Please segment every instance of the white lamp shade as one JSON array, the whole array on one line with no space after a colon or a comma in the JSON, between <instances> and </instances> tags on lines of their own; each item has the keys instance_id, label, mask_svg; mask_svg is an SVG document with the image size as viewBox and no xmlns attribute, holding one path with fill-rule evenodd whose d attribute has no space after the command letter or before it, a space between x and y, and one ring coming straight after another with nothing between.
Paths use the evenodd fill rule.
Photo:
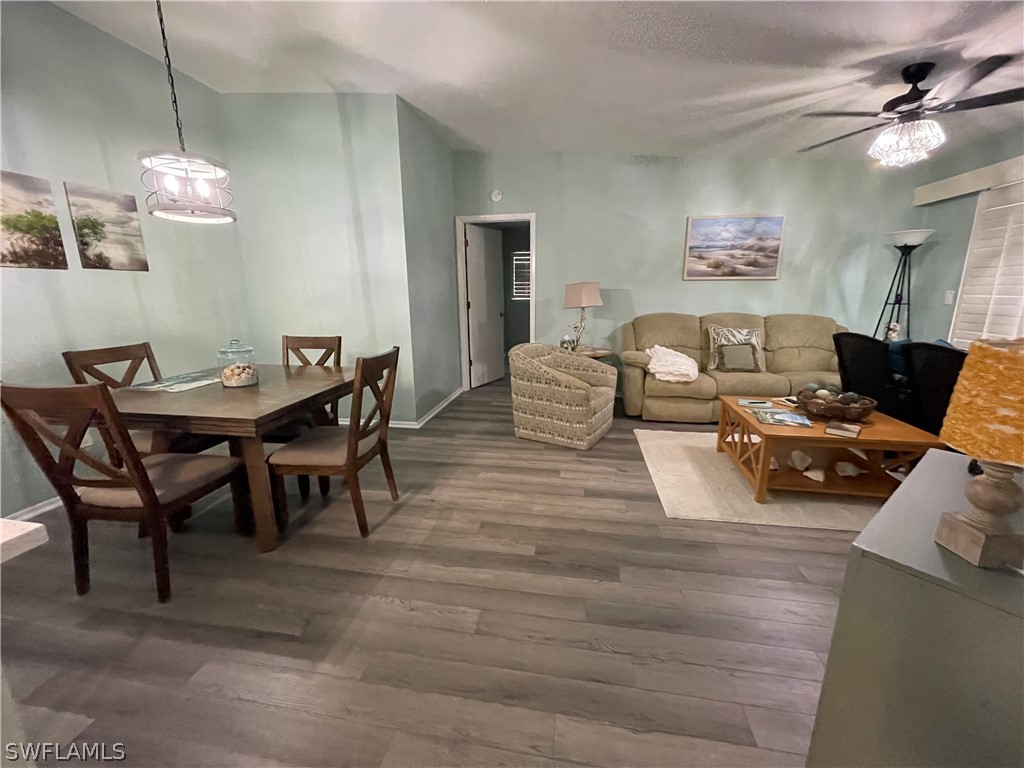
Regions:
<instances>
[{"instance_id":1,"label":"white lamp shade","mask_svg":"<svg viewBox=\"0 0 1024 768\"><path fill-rule=\"evenodd\" d=\"M603 302L600 295L599 286L598 282L579 282L565 285L564 302L564 308L582 308L587 307L602 306Z\"/></svg>"},{"instance_id":2,"label":"white lamp shade","mask_svg":"<svg viewBox=\"0 0 1024 768\"><path fill-rule=\"evenodd\" d=\"M897 246L919 246L936 230L928 229L919 229L913 230L900 231L888 233L887 237L892 245Z\"/></svg>"}]
</instances>

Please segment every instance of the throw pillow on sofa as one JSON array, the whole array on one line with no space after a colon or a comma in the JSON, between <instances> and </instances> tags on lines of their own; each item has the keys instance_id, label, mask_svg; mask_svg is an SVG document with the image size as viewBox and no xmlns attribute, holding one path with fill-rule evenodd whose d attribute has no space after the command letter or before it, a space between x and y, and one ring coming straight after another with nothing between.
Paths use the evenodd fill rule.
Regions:
<instances>
[{"instance_id":1,"label":"throw pillow on sofa","mask_svg":"<svg viewBox=\"0 0 1024 768\"><path fill-rule=\"evenodd\" d=\"M765 372L765 367L762 335L760 329L724 328L712 325L708 326L710 357L707 370ZM728 347L745 346L749 348L754 367L725 367L738 364L743 366L746 362L746 355L733 350L729 354L730 360L726 363L723 358L723 348Z\"/></svg>"},{"instance_id":2,"label":"throw pillow on sofa","mask_svg":"<svg viewBox=\"0 0 1024 768\"><path fill-rule=\"evenodd\" d=\"M753 345L747 344L733 345L723 344L720 348L721 357L719 370L725 372L759 372L753 351Z\"/></svg>"}]
</instances>

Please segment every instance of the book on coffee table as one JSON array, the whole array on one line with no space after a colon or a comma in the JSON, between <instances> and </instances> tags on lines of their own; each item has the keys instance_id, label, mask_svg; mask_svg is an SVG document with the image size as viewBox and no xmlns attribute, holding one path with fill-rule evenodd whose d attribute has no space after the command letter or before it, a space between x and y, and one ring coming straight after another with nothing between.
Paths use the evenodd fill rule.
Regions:
<instances>
[{"instance_id":1,"label":"book on coffee table","mask_svg":"<svg viewBox=\"0 0 1024 768\"><path fill-rule=\"evenodd\" d=\"M862 429L861 425L854 423L843 422L836 420L827 422L824 432L827 434L840 437L853 438L858 437Z\"/></svg>"}]
</instances>

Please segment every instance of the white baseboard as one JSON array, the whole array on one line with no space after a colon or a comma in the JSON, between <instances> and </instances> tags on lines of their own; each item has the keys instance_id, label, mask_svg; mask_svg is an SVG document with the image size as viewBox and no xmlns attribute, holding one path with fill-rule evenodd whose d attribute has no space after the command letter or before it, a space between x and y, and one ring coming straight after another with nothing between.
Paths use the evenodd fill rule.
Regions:
<instances>
[{"instance_id":1,"label":"white baseboard","mask_svg":"<svg viewBox=\"0 0 1024 768\"><path fill-rule=\"evenodd\" d=\"M418 421L401 421L392 419L389 424L390 427L401 429L420 429L460 395L467 390L460 387L454 391ZM339 423L343 426L347 426L347 415L339 415Z\"/></svg>"},{"instance_id":2,"label":"white baseboard","mask_svg":"<svg viewBox=\"0 0 1024 768\"><path fill-rule=\"evenodd\" d=\"M54 509L60 508L62 503L59 497L53 497L12 514L6 519L19 520L30 520Z\"/></svg>"},{"instance_id":3,"label":"white baseboard","mask_svg":"<svg viewBox=\"0 0 1024 768\"><path fill-rule=\"evenodd\" d=\"M420 429L449 404L465 391L460 387L454 391L446 398L436 406L423 417L417 421L397 421L393 420L389 423L391 427L403 429Z\"/></svg>"}]
</instances>

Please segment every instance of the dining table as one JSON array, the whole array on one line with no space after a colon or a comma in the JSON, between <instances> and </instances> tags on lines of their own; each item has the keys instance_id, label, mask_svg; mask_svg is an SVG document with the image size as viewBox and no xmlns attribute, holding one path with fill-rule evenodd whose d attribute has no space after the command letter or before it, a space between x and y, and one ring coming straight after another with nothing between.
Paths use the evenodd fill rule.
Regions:
<instances>
[{"instance_id":1,"label":"dining table","mask_svg":"<svg viewBox=\"0 0 1024 768\"><path fill-rule=\"evenodd\" d=\"M175 434L185 432L196 434L222 436L228 440L230 453L243 462L246 470L254 523L255 539L261 553L276 549L278 538L269 476L263 445L263 435L309 413L321 424L329 404L352 393L354 369L337 366L292 366L259 364L257 385L230 388L216 383L181 391L138 390L126 387L110 391L125 425L132 430L149 430L153 432L152 453L166 452ZM209 369L208 374L219 377L220 369Z\"/></svg>"}]
</instances>

